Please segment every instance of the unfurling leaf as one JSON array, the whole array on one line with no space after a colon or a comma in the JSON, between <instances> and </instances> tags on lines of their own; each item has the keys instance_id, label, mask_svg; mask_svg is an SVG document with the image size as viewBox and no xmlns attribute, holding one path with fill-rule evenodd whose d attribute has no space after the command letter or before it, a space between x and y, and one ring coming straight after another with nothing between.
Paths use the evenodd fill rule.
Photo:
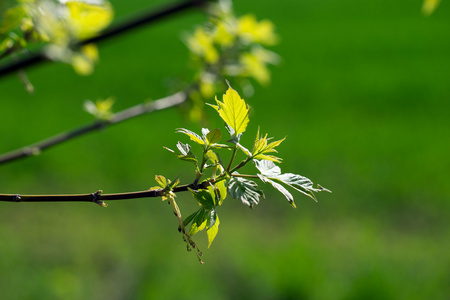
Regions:
<instances>
[{"instance_id":1,"label":"unfurling leaf","mask_svg":"<svg viewBox=\"0 0 450 300\"><path fill-rule=\"evenodd\" d=\"M160 187L164 189L167 185L167 180L164 176L160 175L155 175L155 180L160 186Z\"/></svg>"},{"instance_id":2,"label":"unfurling leaf","mask_svg":"<svg viewBox=\"0 0 450 300\"><path fill-rule=\"evenodd\" d=\"M253 159L267 160L276 162L280 163L282 159L272 155L266 155L269 153L276 153L275 147L279 146L285 139L280 140L269 143L270 138L267 138L267 133L263 138L259 133L259 128L258 130L253 147L252 151Z\"/></svg>"},{"instance_id":3,"label":"unfurling leaf","mask_svg":"<svg viewBox=\"0 0 450 300\"><path fill-rule=\"evenodd\" d=\"M257 185L255 182L243 178L237 177L232 177L229 182L227 190L230 195L235 199L239 199L243 203L251 208L259 203L260 197L264 197L263 191L256 189Z\"/></svg>"},{"instance_id":4,"label":"unfurling leaf","mask_svg":"<svg viewBox=\"0 0 450 300\"><path fill-rule=\"evenodd\" d=\"M230 87L227 91L223 96L223 102L221 102L216 98L217 105L209 105L218 111L220 116L226 123L229 126L235 131L233 135L238 135L242 133L246 130L247 125L249 121L248 112L249 114L249 108L243 99L241 99L238 93Z\"/></svg>"},{"instance_id":5,"label":"unfurling leaf","mask_svg":"<svg viewBox=\"0 0 450 300\"><path fill-rule=\"evenodd\" d=\"M289 173L282 174L280 168L275 165L273 161L265 160L254 160L257 168L261 173L257 175L263 182L267 182L269 183L282 193L283 193L292 206L296 207L295 206L292 195L282 186L278 182L285 184L290 187L317 201L314 192L318 192L323 191L332 192L327 189L322 187L319 184L316 189L313 186L313 182L309 179L303 176L297 174Z\"/></svg>"}]
</instances>

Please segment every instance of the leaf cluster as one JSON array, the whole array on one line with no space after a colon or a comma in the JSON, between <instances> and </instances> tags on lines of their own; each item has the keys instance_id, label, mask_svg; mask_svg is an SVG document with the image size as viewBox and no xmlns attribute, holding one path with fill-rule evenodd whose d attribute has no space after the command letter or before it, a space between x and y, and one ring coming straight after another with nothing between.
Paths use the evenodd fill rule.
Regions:
<instances>
[{"instance_id":1,"label":"leaf cluster","mask_svg":"<svg viewBox=\"0 0 450 300\"><path fill-rule=\"evenodd\" d=\"M223 137L221 130L203 128L200 135L188 129L180 128L176 131L188 136L190 140L201 147L202 151L200 155L195 155L190 144L181 142L177 143L178 152L166 148L181 160L194 164L196 172L196 180L188 189L199 205L199 209L184 219L183 226L190 226L189 235L194 235L200 231L206 230L208 238L208 248L218 233L220 223L217 210L228 195L240 201L251 208L259 203L264 194L255 181L259 179L263 183L267 183L278 191L287 199L291 206L295 207L294 198L288 188L295 190L317 201L314 193L328 190L318 185L314 188L312 180L298 174L288 173L282 173L280 167L275 164L281 162L282 158L272 155L277 152L277 148L286 138L272 142L267 134L261 136L259 128L250 151L240 143L241 138L247 128L249 121L249 112L250 108L235 90L229 87L221 101L216 98L216 105L210 104L225 123L225 127L229 135L229 139L224 144L220 143ZM255 165L256 174L241 174L237 171L251 162ZM225 164L221 161L219 151L232 151L230 160ZM244 154L244 159L238 162L234 162L238 150Z\"/></svg>"}]
</instances>

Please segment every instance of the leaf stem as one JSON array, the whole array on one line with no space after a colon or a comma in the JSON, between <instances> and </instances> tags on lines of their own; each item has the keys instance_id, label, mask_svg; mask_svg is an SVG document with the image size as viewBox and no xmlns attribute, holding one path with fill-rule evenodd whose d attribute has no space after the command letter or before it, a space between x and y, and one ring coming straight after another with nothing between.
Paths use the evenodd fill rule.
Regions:
<instances>
[{"instance_id":1,"label":"leaf stem","mask_svg":"<svg viewBox=\"0 0 450 300\"><path fill-rule=\"evenodd\" d=\"M230 159L229 163L226 170L228 174L229 172L230 174L230 169L233 161L235 157L237 150L237 146L236 144L233 150L232 155Z\"/></svg>"}]
</instances>

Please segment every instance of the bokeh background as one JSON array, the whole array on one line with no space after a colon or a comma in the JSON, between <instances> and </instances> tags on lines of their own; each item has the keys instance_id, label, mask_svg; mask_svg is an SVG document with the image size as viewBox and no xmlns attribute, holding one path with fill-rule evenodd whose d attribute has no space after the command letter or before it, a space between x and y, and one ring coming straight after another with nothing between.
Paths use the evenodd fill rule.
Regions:
<instances>
[{"instance_id":1,"label":"bokeh background","mask_svg":"<svg viewBox=\"0 0 450 300\"><path fill-rule=\"evenodd\" d=\"M238 14L253 13L260 19L269 17L276 25L282 42L273 49L283 58L280 65L272 69L272 84L266 88L257 87L254 96L246 99L253 109L247 142L252 140L259 124L263 131L277 138L288 137L279 148L283 160L282 171L302 174L332 190L332 194L318 194L319 203L296 194L297 209L292 209L281 195L265 186L266 198L252 211L234 199L227 199L220 211L221 224L219 234L209 250L204 231L195 237L204 253L205 265L200 266L193 253L187 252L170 207L156 198L113 202L106 209L84 203L0 203L0 293L2 299L349 299L450 299L450 164L449 160L450 64L450 4L445 0L430 18L420 13L421 1L385 0L363 2L354 0L254 1L244 0L234 4ZM188 51L179 37L207 19L200 11L192 11L99 45L101 60L93 75L80 78L68 65L46 64L26 71L37 92L29 96L15 75L0 80L0 152L6 152L93 120L82 108L84 100L114 97L116 110L168 95L176 78L189 78ZM178 176L186 183L193 179L189 165L175 159L163 146L174 147L177 141L186 137L174 133L178 126L198 130L200 125L190 123L179 110L174 109L138 118L58 146L36 157L0 166L1 193L86 193L102 189L106 192L140 191L154 185L154 174L161 174L171 178ZM116 20L169 1L115 1ZM186 215L197 206L189 194L179 194L179 202ZM213 111L209 110L211 128L221 125Z\"/></svg>"}]
</instances>

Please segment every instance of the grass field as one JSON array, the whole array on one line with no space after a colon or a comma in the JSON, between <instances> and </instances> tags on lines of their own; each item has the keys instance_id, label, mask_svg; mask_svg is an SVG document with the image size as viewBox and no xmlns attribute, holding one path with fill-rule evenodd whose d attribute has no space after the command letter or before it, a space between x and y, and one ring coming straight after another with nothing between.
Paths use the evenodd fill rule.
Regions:
<instances>
[{"instance_id":1,"label":"grass field","mask_svg":"<svg viewBox=\"0 0 450 300\"><path fill-rule=\"evenodd\" d=\"M450 4L444 0L433 15L427 18L420 13L421 1L379 1L363 4L359 1L257 1L244 0L234 5L239 15L251 12L276 24L282 42L273 49L282 56L282 64L272 69L272 85L256 88L254 97L246 99L253 109L247 142L251 140L258 127L276 138L288 137L279 148L284 172L299 173L332 190L333 194L318 194L318 204L300 195L296 196L297 209L292 209L281 195L266 189L266 197L253 211L230 198L220 210L220 233L208 251L205 233L196 236L204 253L205 266L200 266L193 254L186 251L170 207L158 199L146 199L111 203L107 209L83 203L4 203L0 204L0 293L2 299L398 299L448 299L450 295L450 162L449 158L450 66ZM36 89L34 96L27 94L15 75L0 80L0 120L1 153L6 152L91 121L91 117L82 110L83 100L114 97L116 110L167 95L175 79L189 77L188 52L179 37L206 19L202 13L193 11L100 45L101 60L92 76L80 77L63 64L46 64L27 71ZM1 166L0 193L88 193L101 189L108 193L142 190L154 185L154 175L159 174L189 182L193 177L185 163L177 161L162 146L173 147L182 136L174 133L176 128L184 127L199 131L199 125L188 122L181 112L175 109L141 117L61 145L32 158ZM168 2L126 1L112 1L118 20L131 13ZM179 196L180 207L187 212L197 207L188 194ZM210 109L211 128L221 125Z\"/></svg>"}]
</instances>

